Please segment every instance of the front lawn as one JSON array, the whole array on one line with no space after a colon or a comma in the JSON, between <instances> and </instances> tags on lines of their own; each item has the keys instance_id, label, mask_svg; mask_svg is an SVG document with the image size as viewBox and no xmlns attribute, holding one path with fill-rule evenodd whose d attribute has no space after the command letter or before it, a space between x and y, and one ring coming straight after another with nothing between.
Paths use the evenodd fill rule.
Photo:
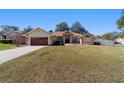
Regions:
<instances>
[{"instance_id":1,"label":"front lawn","mask_svg":"<svg viewBox=\"0 0 124 93\"><path fill-rule=\"evenodd\" d=\"M14 48L17 46L13 44L4 44L0 43L0 51L3 50Z\"/></svg>"},{"instance_id":2,"label":"front lawn","mask_svg":"<svg viewBox=\"0 0 124 93\"><path fill-rule=\"evenodd\" d=\"M0 66L0 82L124 82L124 48L122 47L117 47L109 46L111 47L103 46L65 46L67 47L61 46L54 46L52 47L47 47L36 51L24 56L15 59L9 62L5 63Z\"/></svg>"}]
</instances>

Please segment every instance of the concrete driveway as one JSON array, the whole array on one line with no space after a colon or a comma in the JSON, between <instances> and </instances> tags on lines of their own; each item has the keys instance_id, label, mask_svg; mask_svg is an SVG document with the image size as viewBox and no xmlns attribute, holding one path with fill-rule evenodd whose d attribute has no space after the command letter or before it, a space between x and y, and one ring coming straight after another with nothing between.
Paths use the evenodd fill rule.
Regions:
<instances>
[{"instance_id":1,"label":"concrete driveway","mask_svg":"<svg viewBox=\"0 0 124 93\"><path fill-rule=\"evenodd\" d=\"M16 58L29 53L33 51L38 50L38 49L46 47L47 46L27 46L23 47L20 47L12 49L4 50L5 51L0 51L0 64L1 64L8 61Z\"/></svg>"}]
</instances>

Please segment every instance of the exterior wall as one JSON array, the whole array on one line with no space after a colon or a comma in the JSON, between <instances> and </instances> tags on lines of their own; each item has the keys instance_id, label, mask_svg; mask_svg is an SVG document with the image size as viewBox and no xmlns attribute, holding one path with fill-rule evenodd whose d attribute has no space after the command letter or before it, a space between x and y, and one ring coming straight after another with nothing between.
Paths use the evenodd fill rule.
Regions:
<instances>
[{"instance_id":1,"label":"exterior wall","mask_svg":"<svg viewBox=\"0 0 124 93\"><path fill-rule=\"evenodd\" d=\"M31 37L29 36L27 36L27 40L26 43L27 45L31 45Z\"/></svg>"},{"instance_id":2,"label":"exterior wall","mask_svg":"<svg viewBox=\"0 0 124 93\"><path fill-rule=\"evenodd\" d=\"M48 45L52 45L52 40L49 35L48 40Z\"/></svg>"},{"instance_id":3,"label":"exterior wall","mask_svg":"<svg viewBox=\"0 0 124 93\"><path fill-rule=\"evenodd\" d=\"M80 37L80 43L82 46L83 42L82 44L82 39Z\"/></svg>"},{"instance_id":4,"label":"exterior wall","mask_svg":"<svg viewBox=\"0 0 124 93\"><path fill-rule=\"evenodd\" d=\"M72 43L72 36L70 36L70 43Z\"/></svg>"},{"instance_id":5,"label":"exterior wall","mask_svg":"<svg viewBox=\"0 0 124 93\"><path fill-rule=\"evenodd\" d=\"M38 30L37 30L33 32L28 35L30 37L48 37L50 34L44 31Z\"/></svg>"},{"instance_id":6,"label":"exterior wall","mask_svg":"<svg viewBox=\"0 0 124 93\"><path fill-rule=\"evenodd\" d=\"M82 37L82 38L70 36L70 43L73 43L86 44L90 45L94 43L94 39L93 36L86 37ZM54 37L50 38L51 42L57 41L59 38L60 37ZM63 38L63 42L65 45L65 37L61 37ZM76 38L76 41L74 42L73 41L74 38ZM53 44L52 42L51 44Z\"/></svg>"},{"instance_id":7,"label":"exterior wall","mask_svg":"<svg viewBox=\"0 0 124 93\"><path fill-rule=\"evenodd\" d=\"M16 40L15 38L16 44L26 44L26 37L24 36L16 35Z\"/></svg>"},{"instance_id":8,"label":"exterior wall","mask_svg":"<svg viewBox=\"0 0 124 93\"><path fill-rule=\"evenodd\" d=\"M83 38L82 36L82 44L89 44L90 45L94 43L94 37L93 36L89 36L89 37L84 36Z\"/></svg>"}]
</instances>

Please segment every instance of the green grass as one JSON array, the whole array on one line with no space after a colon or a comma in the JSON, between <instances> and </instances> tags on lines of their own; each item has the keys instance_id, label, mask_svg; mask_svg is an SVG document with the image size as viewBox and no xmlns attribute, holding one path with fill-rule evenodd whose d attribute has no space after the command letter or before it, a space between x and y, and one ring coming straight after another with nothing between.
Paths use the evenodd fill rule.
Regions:
<instances>
[{"instance_id":1,"label":"green grass","mask_svg":"<svg viewBox=\"0 0 124 93\"><path fill-rule=\"evenodd\" d=\"M0 43L0 51L3 50L14 48L17 46L13 44L4 44Z\"/></svg>"},{"instance_id":2,"label":"green grass","mask_svg":"<svg viewBox=\"0 0 124 93\"><path fill-rule=\"evenodd\" d=\"M0 66L0 82L94 82L124 82L124 47L117 47L109 46L111 47L103 46L65 46L67 47L61 46L52 46L54 47L49 47L41 49L24 56L20 57L9 62L5 63Z\"/></svg>"}]
</instances>

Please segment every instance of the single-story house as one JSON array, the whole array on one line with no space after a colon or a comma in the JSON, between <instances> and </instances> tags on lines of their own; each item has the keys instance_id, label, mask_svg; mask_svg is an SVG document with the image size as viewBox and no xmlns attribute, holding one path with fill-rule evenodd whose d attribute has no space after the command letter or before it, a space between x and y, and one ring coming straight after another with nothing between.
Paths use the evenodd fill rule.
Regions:
<instances>
[{"instance_id":1,"label":"single-story house","mask_svg":"<svg viewBox=\"0 0 124 93\"><path fill-rule=\"evenodd\" d=\"M35 29L29 32L22 36L26 37L26 41L25 41L27 45L54 45L58 44L56 45L60 44L59 45L68 43L71 44L93 44L94 42L94 36L92 34L88 33L81 34L72 32L65 32L67 31L63 32L59 31L51 33L48 32L40 28L36 28L38 29Z\"/></svg>"},{"instance_id":2,"label":"single-story house","mask_svg":"<svg viewBox=\"0 0 124 93\"><path fill-rule=\"evenodd\" d=\"M6 35L5 32L0 32L0 39L6 39Z\"/></svg>"},{"instance_id":3,"label":"single-story house","mask_svg":"<svg viewBox=\"0 0 124 93\"><path fill-rule=\"evenodd\" d=\"M0 39L6 39L15 40L16 36L17 35L21 35L23 34L19 31L11 32L0 31Z\"/></svg>"},{"instance_id":4,"label":"single-story house","mask_svg":"<svg viewBox=\"0 0 124 93\"><path fill-rule=\"evenodd\" d=\"M19 39L21 39L17 37L22 37L22 35L24 34L20 31L10 32L0 31L0 40L7 40L9 44L10 43L16 44L15 43L17 42L15 41L20 41ZM21 41L21 43L19 44L22 44L22 39L25 40L22 38ZM25 42L24 40L23 43L24 42ZM24 43L24 44L25 44L26 43Z\"/></svg>"}]
</instances>

